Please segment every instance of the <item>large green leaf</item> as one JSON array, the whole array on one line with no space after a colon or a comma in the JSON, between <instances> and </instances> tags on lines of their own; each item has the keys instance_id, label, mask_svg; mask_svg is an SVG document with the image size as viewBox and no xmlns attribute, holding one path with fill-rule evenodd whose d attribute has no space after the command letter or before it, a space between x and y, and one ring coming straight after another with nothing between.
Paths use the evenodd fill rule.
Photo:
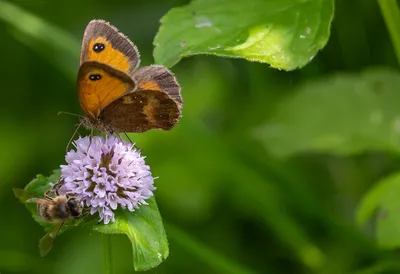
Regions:
<instances>
[{"instance_id":1,"label":"large green leaf","mask_svg":"<svg viewBox=\"0 0 400 274\"><path fill-rule=\"evenodd\" d=\"M60 175L60 171L56 169L51 176L47 177L40 174L34 179L24 187L26 192L27 193L19 192L15 190L14 191L15 196L19 199L21 203L25 203L26 200L30 197L29 194L38 195L36 196L44 197L44 193L52 187L56 182ZM49 231L54 225L45 221L38 215L37 208L35 204L25 204L27 208L31 213L34 220L44 227L46 231Z\"/></svg>"},{"instance_id":2,"label":"large green leaf","mask_svg":"<svg viewBox=\"0 0 400 274\"><path fill-rule=\"evenodd\" d=\"M48 190L54 186L60 176L60 170L54 170L52 175L48 177L42 176L44 175L39 175L29 183L24 189L26 192L14 189L14 193L16 197L23 203L29 198L30 198L32 194L37 196L44 197L44 193ZM34 220L43 227L46 232L52 231L56 224L47 222L38 214L36 204L28 203L25 204L27 208L31 213ZM75 219L69 222L65 222L58 234L60 234L67 230L81 225L89 220L93 220L94 219L90 216L80 219ZM51 247L48 241L53 242L53 238L57 235L50 234L52 235L46 234L44 238L39 242L39 248L42 253L42 248L46 249L46 254L48 252L47 247ZM42 242L43 239L47 240L47 242ZM45 254L41 254L44 256Z\"/></svg>"},{"instance_id":3,"label":"large green leaf","mask_svg":"<svg viewBox=\"0 0 400 274\"><path fill-rule=\"evenodd\" d=\"M376 220L376 231L378 244L383 247L388 248L396 248L400 246L400 201L398 197L400 190L400 173L396 173L380 181L366 194L360 204L357 214L357 220L360 225L364 224L367 220L371 218L378 209L378 213Z\"/></svg>"},{"instance_id":4,"label":"large green leaf","mask_svg":"<svg viewBox=\"0 0 400 274\"><path fill-rule=\"evenodd\" d=\"M273 67L288 70L292 70L306 65L328 41L330 30L330 24L333 16L334 6L333 0L198 0L194 0L189 5L173 9L161 19L161 26L154 42L155 46L154 55L156 63L171 66L175 64L183 57L198 54L208 54L238 58L244 58L248 60L268 63Z\"/></svg>"},{"instance_id":5,"label":"large green leaf","mask_svg":"<svg viewBox=\"0 0 400 274\"><path fill-rule=\"evenodd\" d=\"M94 227L94 230L108 234L126 234L132 243L133 253L133 260L135 271L144 271L155 267L168 257L169 251L168 243L161 216L154 198L147 200L150 205L142 206L133 212L122 210L115 213L115 222L107 225L101 224Z\"/></svg>"},{"instance_id":6,"label":"large green leaf","mask_svg":"<svg viewBox=\"0 0 400 274\"><path fill-rule=\"evenodd\" d=\"M328 152L336 154L343 154L356 153L368 150L383 150L400 152L400 94L399 90L400 84L400 76L398 72L385 69L371 69L361 73L349 74L339 74L302 85L292 97L286 99L280 104L272 117L262 126L254 131L254 136L264 144L268 151L280 156L287 156L301 152L313 151Z\"/></svg>"}]
</instances>

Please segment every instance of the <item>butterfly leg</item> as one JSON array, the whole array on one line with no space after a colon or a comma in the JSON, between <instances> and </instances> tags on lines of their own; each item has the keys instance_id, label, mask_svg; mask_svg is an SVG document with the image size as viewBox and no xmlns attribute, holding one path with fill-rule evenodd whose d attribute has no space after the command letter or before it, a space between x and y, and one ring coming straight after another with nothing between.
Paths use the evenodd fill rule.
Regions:
<instances>
[{"instance_id":1,"label":"butterfly leg","mask_svg":"<svg viewBox=\"0 0 400 274\"><path fill-rule=\"evenodd\" d=\"M77 127L74 132L69 141L67 144L66 149L66 154L68 151L68 149L70 145L71 144L73 139L81 126L83 122L81 122Z\"/></svg>"},{"instance_id":2,"label":"butterfly leg","mask_svg":"<svg viewBox=\"0 0 400 274\"><path fill-rule=\"evenodd\" d=\"M122 143L123 141L123 140L120 135L116 132L111 135L115 135Z\"/></svg>"},{"instance_id":3,"label":"butterfly leg","mask_svg":"<svg viewBox=\"0 0 400 274\"><path fill-rule=\"evenodd\" d=\"M126 132L124 132L125 137L128 139L131 144L133 144L132 140L131 140Z\"/></svg>"},{"instance_id":4,"label":"butterfly leg","mask_svg":"<svg viewBox=\"0 0 400 274\"><path fill-rule=\"evenodd\" d=\"M94 135L93 127L92 129L91 127L90 140L89 145L87 150L87 154L91 145L92 139Z\"/></svg>"}]
</instances>

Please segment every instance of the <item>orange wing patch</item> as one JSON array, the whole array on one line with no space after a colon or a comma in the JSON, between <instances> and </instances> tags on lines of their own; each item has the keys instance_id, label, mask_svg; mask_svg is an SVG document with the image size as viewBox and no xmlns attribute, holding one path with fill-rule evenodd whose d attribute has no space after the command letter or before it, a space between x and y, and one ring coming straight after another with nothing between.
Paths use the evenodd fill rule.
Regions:
<instances>
[{"instance_id":1,"label":"orange wing patch","mask_svg":"<svg viewBox=\"0 0 400 274\"><path fill-rule=\"evenodd\" d=\"M82 108L89 117L97 118L105 107L125 93L133 89L133 83L129 77L122 75L122 72L119 73L109 68L103 64L92 64L96 62L86 62L81 68L78 80L78 91L80 103Z\"/></svg>"},{"instance_id":2,"label":"orange wing patch","mask_svg":"<svg viewBox=\"0 0 400 274\"><path fill-rule=\"evenodd\" d=\"M88 48L87 59L89 61L97 61L103 63L127 73L130 68L129 58L123 54L123 53L112 47L112 44L103 37L98 37L95 39L90 40ZM98 50L94 49L98 48Z\"/></svg>"},{"instance_id":3,"label":"orange wing patch","mask_svg":"<svg viewBox=\"0 0 400 274\"><path fill-rule=\"evenodd\" d=\"M139 84L139 88L145 90L153 90L162 91L162 90L158 84L156 83L158 82L152 81L145 81Z\"/></svg>"},{"instance_id":4,"label":"orange wing patch","mask_svg":"<svg viewBox=\"0 0 400 274\"><path fill-rule=\"evenodd\" d=\"M150 125L154 125L156 122L156 118L155 120L154 116L157 115L157 111L160 106L160 103L158 99L156 98L154 93L147 93L145 94L149 97L148 98L147 104L143 105L143 111L141 111L145 114L148 121Z\"/></svg>"}]
</instances>

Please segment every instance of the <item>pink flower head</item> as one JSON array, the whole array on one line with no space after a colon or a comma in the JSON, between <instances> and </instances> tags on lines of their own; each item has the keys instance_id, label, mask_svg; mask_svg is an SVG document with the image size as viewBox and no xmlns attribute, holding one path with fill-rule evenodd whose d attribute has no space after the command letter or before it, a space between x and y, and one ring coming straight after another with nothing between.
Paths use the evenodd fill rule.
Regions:
<instances>
[{"instance_id":1,"label":"pink flower head","mask_svg":"<svg viewBox=\"0 0 400 274\"><path fill-rule=\"evenodd\" d=\"M90 208L90 214L94 215L97 211L101 220L107 225L110 221L115 222L114 211L119 207L133 211L142 204L148 205L145 200L152 197L154 188L153 184L154 180L151 174L149 166L145 164L144 158L140 154L130 143L120 140L112 136L105 138L96 136L91 138L89 137L80 138L73 143L77 150L72 150L67 153L66 158L67 165L61 165L61 172L64 179L64 183L59 190L60 194L72 193L78 199L87 207Z\"/></svg>"}]
</instances>

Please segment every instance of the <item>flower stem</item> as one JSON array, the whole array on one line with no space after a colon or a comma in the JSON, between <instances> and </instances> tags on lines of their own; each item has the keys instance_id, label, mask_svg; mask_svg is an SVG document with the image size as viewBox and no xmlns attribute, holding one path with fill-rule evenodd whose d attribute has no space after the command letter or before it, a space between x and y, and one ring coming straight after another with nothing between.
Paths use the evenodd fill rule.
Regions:
<instances>
[{"instance_id":1,"label":"flower stem","mask_svg":"<svg viewBox=\"0 0 400 274\"><path fill-rule=\"evenodd\" d=\"M111 235L109 234L103 234L103 246L104 258L104 262L105 274L113 274L113 269L112 254L111 239Z\"/></svg>"},{"instance_id":2,"label":"flower stem","mask_svg":"<svg viewBox=\"0 0 400 274\"><path fill-rule=\"evenodd\" d=\"M400 65L400 12L397 0L378 0L379 5L387 27L389 31L394 49L399 63Z\"/></svg>"}]
</instances>

